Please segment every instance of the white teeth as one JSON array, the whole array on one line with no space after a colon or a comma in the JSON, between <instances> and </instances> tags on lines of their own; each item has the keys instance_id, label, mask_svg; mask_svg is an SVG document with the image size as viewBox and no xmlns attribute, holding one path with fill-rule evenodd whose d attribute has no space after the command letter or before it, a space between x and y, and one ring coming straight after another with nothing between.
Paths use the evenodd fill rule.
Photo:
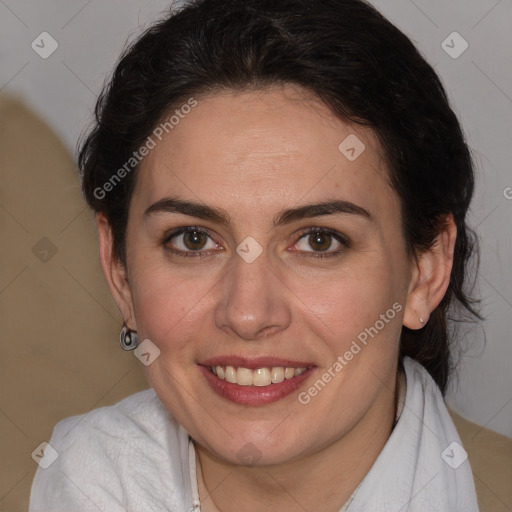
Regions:
<instances>
[{"instance_id":1,"label":"white teeth","mask_svg":"<svg viewBox=\"0 0 512 512\"><path fill-rule=\"evenodd\" d=\"M285 370L281 367L273 367L271 370L271 382L274 383L279 383L283 381L284 381L284 376Z\"/></svg>"},{"instance_id":2,"label":"white teeth","mask_svg":"<svg viewBox=\"0 0 512 512\"><path fill-rule=\"evenodd\" d=\"M253 374L252 370L245 368L239 367L236 372L236 383L243 386L252 385L252 374Z\"/></svg>"},{"instance_id":3,"label":"white teeth","mask_svg":"<svg viewBox=\"0 0 512 512\"><path fill-rule=\"evenodd\" d=\"M247 368L241 367L236 368L232 366L226 366L225 369L221 366L216 366L211 368L213 373L219 378L228 382L237 384L243 386L247 386L252 385L262 387L280 383L286 379L290 379L296 376L302 375L307 369L306 367L296 368L291 367L283 368L285 367L260 368L253 370Z\"/></svg>"},{"instance_id":4,"label":"white teeth","mask_svg":"<svg viewBox=\"0 0 512 512\"><path fill-rule=\"evenodd\" d=\"M233 383L237 383L236 372L233 366L227 366L225 372L225 380L228 382Z\"/></svg>"},{"instance_id":5,"label":"white teeth","mask_svg":"<svg viewBox=\"0 0 512 512\"><path fill-rule=\"evenodd\" d=\"M252 384L255 386L267 386L271 384L271 377L270 370L266 368L261 368L252 372Z\"/></svg>"}]
</instances>

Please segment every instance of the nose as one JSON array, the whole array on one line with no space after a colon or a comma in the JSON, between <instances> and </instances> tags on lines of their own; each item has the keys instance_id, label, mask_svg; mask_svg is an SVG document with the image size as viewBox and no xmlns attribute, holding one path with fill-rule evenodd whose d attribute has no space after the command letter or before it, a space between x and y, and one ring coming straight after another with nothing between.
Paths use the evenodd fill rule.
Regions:
<instances>
[{"instance_id":1,"label":"nose","mask_svg":"<svg viewBox=\"0 0 512 512\"><path fill-rule=\"evenodd\" d=\"M289 300L289 292L282 278L271 267L264 251L255 261L248 263L235 253L232 270L226 274L221 284L222 288L219 302L216 307L215 314L215 320L217 327L241 339L248 341L257 341L286 328L290 325L291 315Z\"/></svg>"}]
</instances>

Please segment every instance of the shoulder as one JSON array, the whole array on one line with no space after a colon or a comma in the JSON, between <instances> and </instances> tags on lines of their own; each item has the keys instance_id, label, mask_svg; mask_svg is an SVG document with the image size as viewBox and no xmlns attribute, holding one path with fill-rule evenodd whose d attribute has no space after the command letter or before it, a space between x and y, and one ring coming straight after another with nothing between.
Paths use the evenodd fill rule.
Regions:
<instances>
[{"instance_id":1,"label":"shoulder","mask_svg":"<svg viewBox=\"0 0 512 512\"><path fill-rule=\"evenodd\" d=\"M54 428L50 444L56 449L79 451L96 452L104 458L111 456L114 451L118 455L124 451L123 447L129 443L131 451L135 446L161 443L164 439L168 430L178 430L177 425L157 397L153 389L149 389L130 396L114 405L95 409L87 413L67 418L59 422Z\"/></svg>"},{"instance_id":2,"label":"shoulder","mask_svg":"<svg viewBox=\"0 0 512 512\"><path fill-rule=\"evenodd\" d=\"M426 430L427 437L431 435L440 442L444 442L457 436L456 431L448 411L442 394L440 389L426 368L420 363L413 359L406 356L403 362L406 375L407 386L405 404L409 412L413 412L409 421L422 423L427 422L430 428Z\"/></svg>"},{"instance_id":3,"label":"shoulder","mask_svg":"<svg viewBox=\"0 0 512 512\"><path fill-rule=\"evenodd\" d=\"M407 380L406 401L404 411L404 419L395 441L403 442L405 438L414 439L409 455L410 468L415 474L415 484L420 488L423 483L435 478L439 480L432 488L437 488L438 496L433 493L425 493L417 498L418 504L426 500L445 499L445 510L477 510L473 479L467 453L464 448L449 412L440 389L425 367L413 359L406 357L404 363Z\"/></svg>"},{"instance_id":4,"label":"shoulder","mask_svg":"<svg viewBox=\"0 0 512 512\"><path fill-rule=\"evenodd\" d=\"M72 507L76 510L88 510L93 504L101 510L103 506L110 511L125 510L128 501L133 506L130 495L135 499L144 493L144 487L151 486L161 479L172 480L172 466L180 467L180 431L176 422L165 409L152 388L135 394L111 406L98 408L85 414L66 418L55 426L46 453L56 453L57 457L45 470L40 465L32 486L30 512L57 505ZM158 503L154 502L155 510L159 510ZM181 445L186 441L182 434Z\"/></svg>"},{"instance_id":5,"label":"shoulder","mask_svg":"<svg viewBox=\"0 0 512 512\"><path fill-rule=\"evenodd\" d=\"M350 506L355 511L373 511L406 510L412 512L437 511L478 512L471 471L457 433L445 405L440 389L425 368L415 360L405 357L403 361L406 375L406 390L405 403L399 420L374 464L364 479Z\"/></svg>"}]
</instances>

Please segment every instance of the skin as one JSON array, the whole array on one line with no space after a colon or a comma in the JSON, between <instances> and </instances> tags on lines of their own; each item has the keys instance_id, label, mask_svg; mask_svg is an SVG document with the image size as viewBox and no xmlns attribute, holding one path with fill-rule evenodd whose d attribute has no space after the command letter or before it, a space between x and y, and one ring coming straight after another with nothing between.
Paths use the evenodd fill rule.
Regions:
<instances>
[{"instance_id":1,"label":"skin","mask_svg":"<svg viewBox=\"0 0 512 512\"><path fill-rule=\"evenodd\" d=\"M113 255L111 230L105 216L97 214L101 262L109 287L128 327L138 330L139 340L149 338L162 352L145 370L148 380L163 403L194 439L206 488L201 490L202 510L256 511L269 504L282 511L311 510L338 511L369 470L390 436L394 415L399 339L402 325L419 330L442 298L449 283L456 229L451 215L432 249L413 258L407 255L401 227L399 198L389 184L381 149L372 130L338 120L327 107L296 86L286 86L257 91L215 93L198 99L198 104L150 153L141 165L129 210L127 234L127 272ZM213 392L196 365L210 357L223 355L272 356L310 362L318 368L298 391L307 390L350 346L359 333L376 322L396 302L403 308L306 406L298 402L296 392L276 402L260 406L238 405ZM324 215L274 227L273 218L283 209L335 199L347 200L369 211L372 220L353 214ZM143 215L152 204L169 195L223 209L232 218L229 226L170 211ZM185 258L170 254L162 242L166 232L186 225L206 228L212 238L204 237L205 257ZM337 255L318 259L318 245L302 232L309 227L332 228L350 239L347 248L327 235L325 252L342 251ZM349 161L337 147L350 134L356 134L367 148L355 161ZM264 250L254 262L248 263L235 252L238 245L250 235ZM236 453L251 442L260 457L255 466L245 465ZM191 251L183 235L166 242L168 247Z\"/></svg>"}]
</instances>

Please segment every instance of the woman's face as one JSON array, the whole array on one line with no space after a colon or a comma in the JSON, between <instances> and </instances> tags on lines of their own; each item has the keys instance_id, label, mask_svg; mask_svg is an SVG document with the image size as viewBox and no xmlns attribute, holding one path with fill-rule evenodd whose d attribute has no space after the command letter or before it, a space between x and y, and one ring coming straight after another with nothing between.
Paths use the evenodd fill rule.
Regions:
<instances>
[{"instance_id":1,"label":"woman's face","mask_svg":"<svg viewBox=\"0 0 512 512\"><path fill-rule=\"evenodd\" d=\"M239 93L225 92L200 99L159 142L143 161L130 207L127 234L127 259L131 309L130 327L137 327L140 341L150 339L161 353L144 371L157 395L193 438L214 455L237 465L248 461L275 464L306 456L341 440L353 430L372 423L376 429L381 418L391 413L401 325L411 278L411 265L405 252L399 200L389 183L376 138L369 129L339 121L328 109L294 86ZM180 232L194 226L197 232Z\"/></svg>"}]
</instances>

